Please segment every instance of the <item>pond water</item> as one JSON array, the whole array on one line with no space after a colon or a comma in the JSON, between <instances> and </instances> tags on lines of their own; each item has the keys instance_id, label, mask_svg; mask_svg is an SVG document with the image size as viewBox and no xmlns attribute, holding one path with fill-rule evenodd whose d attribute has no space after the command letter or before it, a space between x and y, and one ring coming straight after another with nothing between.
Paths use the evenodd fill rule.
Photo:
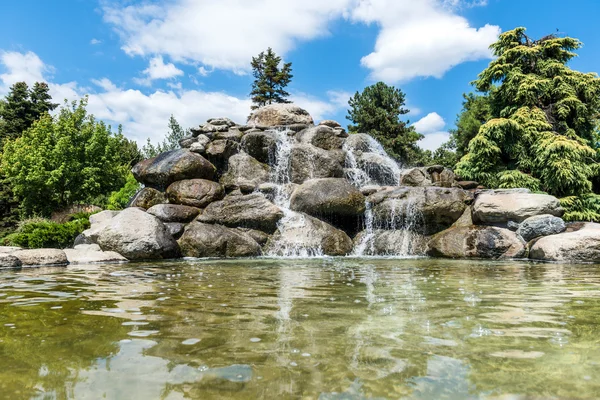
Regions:
<instances>
[{"instance_id":1,"label":"pond water","mask_svg":"<svg viewBox=\"0 0 600 400\"><path fill-rule=\"evenodd\" d=\"M600 266L466 261L326 258L305 260L276 260L186 261L174 263L116 265L0 271L0 398L15 399L325 399L584 399L600 397Z\"/></svg>"}]
</instances>

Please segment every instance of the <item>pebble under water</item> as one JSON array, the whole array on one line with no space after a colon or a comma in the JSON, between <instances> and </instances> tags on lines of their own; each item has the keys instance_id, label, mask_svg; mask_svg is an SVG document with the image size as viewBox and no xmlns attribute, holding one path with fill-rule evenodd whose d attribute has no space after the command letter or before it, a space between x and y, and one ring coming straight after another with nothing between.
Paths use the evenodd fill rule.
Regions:
<instances>
[{"instance_id":1,"label":"pebble under water","mask_svg":"<svg viewBox=\"0 0 600 400\"><path fill-rule=\"evenodd\" d=\"M417 259L381 259L323 258L309 259L204 260L169 263L92 266L78 266L0 271L0 399L271 399L591 399L600 397L600 266Z\"/></svg>"}]
</instances>

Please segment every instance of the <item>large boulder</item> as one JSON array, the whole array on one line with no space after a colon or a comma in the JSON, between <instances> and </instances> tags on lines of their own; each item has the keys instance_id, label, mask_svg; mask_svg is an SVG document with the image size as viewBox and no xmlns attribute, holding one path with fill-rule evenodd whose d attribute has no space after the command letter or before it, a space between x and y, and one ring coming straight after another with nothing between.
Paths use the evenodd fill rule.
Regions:
<instances>
[{"instance_id":1,"label":"large boulder","mask_svg":"<svg viewBox=\"0 0 600 400\"><path fill-rule=\"evenodd\" d=\"M543 237L533 243L530 249L530 258L540 260L564 262L583 262L596 263L600 262L600 224L596 223L584 223L578 230L570 231L558 234Z\"/></svg>"},{"instance_id":2,"label":"large boulder","mask_svg":"<svg viewBox=\"0 0 600 400\"><path fill-rule=\"evenodd\" d=\"M425 251L427 242L423 236L415 232L408 230L382 230L366 231L366 230L357 234L353 241L354 243L354 254L362 256L364 255L371 256L407 256L422 255Z\"/></svg>"},{"instance_id":3,"label":"large boulder","mask_svg":"<svg viewBox=\"0 0 600 400\"><path fill-rule=\"evenodd\" d=\"M456 222L463 214L473 199L472 194L461 189L457 188L427 187L390 187L375 193L366 199L372 206L374 224L376 228L391 230L400 229L409 229L427 235L442 231Z\"/></svg>"},{"instance_id":4,"label":"large boulder","mask_svg":"<svg viewBox=\"0 0 600 400\"><path fill-rule=\"evenodd\" d=\"M18 258L11 254L5 253L0 253L0 269L9 268L18 268L22 266L22 261Z\"/></svg>"},{"instance_id":5,"label":"large boulder","mask_svg":"<svg viewBox=\"0 0 600 400\"><path fill-rule=\"evenodd\" d=\"M344 148L349 151L358 152L373 152L376 142L370 135L363 133L357 133L355 134L350 134L346 139L344 143Z\"/></svg>"},{"instance_id":6,"label":"large boulder","mask_svg":"<svg viewBox=\"0 0 600 400\"><path fill-rule=\"evenodd\" d=\"M157 204L167 203L167 197L165 193L150 187L146 187L137 192L129 204L129 207L138 207L142 208L147 209Z\"/></svg>"},{"instance_id":7,"label":"large boulder","mask_svg":"<svg viewBox=\"0 0 600 400\"><path fill-rule=\"evenodd\" d=\"M190 206L174 204L161 204L152 207L146 211L150 214L153 215L163 222L167 223L172 222L186 223L191 221L199 215L201 211L199 208Z\"/></svg>"},{"instance_id":8,"label":"large boulder","mask_svg":"<svg viewBox=\"0 0 600 400\"><path fill-rule=\"evenodd\" d=\"M126 258L115 252L109 251L102 251L100 247L96 244L91 244L87 245L78 245L71 249L65 249L64 251L70 264L87 264L104 263L125 262L129 261Z\"/></svg>"},{"instance_id":9,"label":"large boulder","mask_svg":"<svg viewBox=\"0 0 600 400\"><path fill-rule=\"evenodd\" d=\"M242 152L231 157L229 161L229 166L227 172L221 177L220 181L228 190L240 188L246 191L252 191L259 185L269 181L271 171L269 166L260 162L251 156Z\"/></svg>"},{"instance_id":10,"label":"large boulder","mask_svg":"<svg viewBox=\"0 0 600 400\"><path fill-rule=\"evenodd\" d=\"M240 152L240 144L235 141L223 139L218 140L214 140L206 146L205 155L210 162L216 167L219 175L226 171L230 157Z\"/></svg>"},{"instance_id":11,"label":"large boulder","mask_svg":"<svg viewBox=\"0 0 600 400\"><path fill-rule=\"evenodd\" d=\"M218 224L229 227L238 228L236 227L255 229L270 233L274 232L277 228L277 223L284 215L282 210L268 200L261 193L253 193L246 195L229 195L222 200L210 204L196 220L200 222Z\"/></svg>"},{"instance_id":12,"label":"large boulder","mask_svg":"<svg viewBox=\"0 0 600 400\"><path fill-rule=\"evenodd\" d=\"M213 179L216 171L216 167L203 157L186 149L179 149L163 153L153 158L145 160L137 164L132 170L134 177L140 182L147 186L162 190L166 189L171 183L181 180L188 179Z\"/></svg>"},{"instance_id":13,"label":"large boulder","mask_svg":"<svg viewBox=\"0 0 600 400\"><path fill-rule=\"evenodd\" d=\"M219 225L215 225L198 222L194 222L188 225L178 242L183 255L187 257L249 257L261 255L261 247L251 236L236 229L232 229Z\"/></svg>"},{"instance_id":14,"label":"large boulder","mask_svg":"<svg viewBox=\"0 0 600 400\"><path fill-rule=\"evenodd\" d=\"M120 211L106 210L105 210L98 213L90 215L89 220L90 224L92 225L96 224L100 224L112 219L113 218L120 213Z\"/></svg>"},{"instance_id":15,"label":"large boulder","mask_svg":"<svg viewBox=\"0 0 600 400\"><path fill-rule=\"evenodd\" d=\"M519 191L489 191L478 194L473 205L473 219L475 223L482 224L502 224L511 221L521 222L532 216L547 214L559 217L563 215L564 211L560 206L559 200L553 196L542 194L536 194Z\"/></svg>"},{"instance_id":16,"label":"large boulder","mask_svg":"<svg viewBox=\"0 0 600 400\"><path fill-rule=\"evenodd\" d=\"M433 183L433 185L445 187L459 186L456 183L456 176L454 172L450 169L442 166L433 166L425 168L428 173L430 179Z\"/></svg>"},{"instance_id":17,"label":"large boulder","mask_svg":"<svg viewBox=\"0 0 600 400\"><path fill-rule=\"evenodd\" d=\"M428 254L435 257L464 258L470 257L495 259L514 258L521 258L526 256L525 242L516 233L504 228L489 226L472 226L468 227L462 226L450 228L433 236L429 242Z\"/></svg>"},{"instance_id":18,"label":"large boulder","mask_svg":"<svg viewBox=\"0 0 600 400\"><path fill-rule=\"evenodd\" d=\"M344 142L344 139L337 136L335 130L327 126L320 125L318 126L310 127L300 132L296 135L296 139L301 143L308 144L327 150L341 149Z\"/></svg>"},{"instance_id":19,"label":"large boulder","mask_svg":"<svg viewBox=\"0 0 600 400\"><path fill-rule=\"evenodd\" d=\"M303 256L318 255L341 256L349 254L352 250L352 241L345 232L335 228L325 222L302 213L294 213L286 217L285 223L281 223L278 230L269 241L267 245L267 252L270 255L283 256Z\"/></svg>"},{"instance_id":20,"label":"large boulder","mask_svg":"<svg viewBox=\"0 0 600 400\"><path fill-rule=\"evenodd\" d=\"M328 177L341 178L345 175L342 165L327 151L311 145L301 144L299 145L294 145L290 154L291 182L300 184L309 179L320 178L330 178Z\"/></svg>"},{"instance_id":21,"label":"large boulder","mask_svg":"<svg viewBox=\"0 0 600 400\"><path fill-rule=\"evenodd\" d=\"M356 225L357 219L363 216L365 209L365 196L345 179L341 178L320 178L306 181L293 192L290 201L290 208L295 211L300 211L315 217L326 220L334 225L345 229L348 222L353 225Z\"/></svg>"},{"instance_id":22,"label":"large boulder","mask_svg":"<svg viewBox=\"0 0 600 400\"><path fill-rule=\"evenodd\" d=\"M159 219L145 212L135 208L129 208L124 210L102 227L96 235L96 241L104 251L115 251L130 260L149 259L165 259L177 257L179 253L178 245L165 226Z\"/></svg>"},{"instance_id":23,"label":"large boulder","mask_svg":"<svg viewBox=\"0 0 600 400\"><path fill-rule=\"evenodd\" d=\"M271 159L276 151L277 143L277 135L272 131L253 131L245 134L241 140L241 146L244 151L251 156L262 163L268 163L272 161Z\"/></svg>"},{"instance_id":24,"label":"large boulder","mask_svg":"<svg viewBox=\"0 0 600 400\"><path fill-rule=\"evenodd\" d=\"M397 164L390 158L374 152L364 152L353 156L355 157L356 167L365 172L369 179L373 182L380 185L390 185L394 186L398 185L401 173L401 172Z\"/></svg>"},{"instance_id":25,"label":"large boulder","mask_svg":"<svg viewBox=\"0 0 600 400\"><path fill-rule=\"evenodd\" d=\"M547 236L561 233L566 230L566 224L561 218L551 215L540 215L528 218L520 224L516 232L527 242L537 237L543 236Z\"/></svg>"},{"instance_id":26,"label":"large boulder","mask_svg":"<svg viewBox=\"0 0 600 400\"><path fill-rule=\"evenodd\" d=\"M280 104L273 104L264 106L254 111L248 120L247 125L254 126L278 126L298 124L314 125L313 119L307 111L293 104L285 103Z\"/></svg>"},{"instance_id":27,"label":"large boulder","mask_svg":"<svg viewBox=\"0 0 600 400\"><path fill-rule=\"evenodd\" d=\"M410 169L403 171L400 180L400 184L404 186L431 186L433 182L430 180L430 176L423 169L419 168L410 168Z\"/></svg>"},{"instance_id":28,"label":"large boulder","mask_svg":"<svg viewBox=\"0 0 600 400\"><path fill-rule=\"evenodd\" d=\"M20 260L23 266L47 266L49 265L64 266L68 264L68 260L64 251L59 249L26 249L14 251L10 254Z\"/></svg>"},{"instance_id":29,"label":"large boulder","mask_svg":"<svg viewBox=\"0 0 600 400\"><path fill-rule=\"evenodd\" d=\"M219 140L223 139L228 140L239 142L243 136L244 134L243 132L236 127L237 128L231 128L226 132L221 132L215 133L214 138L215 140Z\"/></svg>"},{"instance_id":30,"label":"large boulder","mask_svg":"<svg viewBox=\"0 0 600 400\"><path fill-rule=\"evenodd\" d=\"M201 179L193 179L189 180L181 180L170 185L167 190L167 195L170 203L179 204L200 208L203 208L212 202L220 200L226 195L223 187L221 184L207 180Z\"/></svg>"}]
</instances>

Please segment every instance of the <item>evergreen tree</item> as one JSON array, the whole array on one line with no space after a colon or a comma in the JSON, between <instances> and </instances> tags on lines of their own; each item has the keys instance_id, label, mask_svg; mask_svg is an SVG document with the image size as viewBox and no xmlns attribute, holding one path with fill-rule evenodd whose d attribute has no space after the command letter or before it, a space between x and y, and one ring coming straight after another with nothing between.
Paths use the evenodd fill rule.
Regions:
<instances>
[{"instance_id":1,"label":"evergreen tree","mask_svg":"<svg viewBox=\"0 0 600 400\"><path fill-rule=\"evenodd\" d=\"M349 101L349 108L347 118L353 125L347 126L350 133L366 133L373 137L380 142L389 155L408 165L414 165L426 163L429 154L418 147L417 142L424 137L415 131L408 123L400 120L400 116L407 114L409 110L405 108L405 95L401 90L381 82L379 82L364 89L362 93L357 92Z\"/></svg>"},{"instance_id":2,"label":"evergreen tree","mask_svg":"<svg viewBox=\"0 0 600 400\"><path fill-rule=\"evenodd\" d=\"M600 111L600 80L596 74L574 71L566 65L575 55L574 51L582 46L578 39L550 35L538 40L531 40L522 27L502 34L491 47L496 57L474 83L476 89L489 97L490 105L490 119L479 128L478 132L468 145L468 152L457 165L457 173L464 178L476 180L489 187L527 187L534 190L542 190L558 196L579 195L585 196L592 191L592 181L599 171L596 151L590 146L597 147L596 128Z\"/></svg>"},{"instance_id":3,"label":"evergreen tree","mask_svg":"<svg viewBox=\"0 0 600 400\"><path fill-rule=\"evenodd\" d=\"M269 47L266 52L261 52L257 57L253 57L251 64L253 71L253 75L255 79L252 85L252 90L250 94L253 104L251 109L256 109L265 105L275 103L290 103L286 98L290 95L285 89L293 77L292 72L291 63L284 63L280 69L281 57L277 56L273 50Z\"/></svg>"},{"instance_id":4,"label":"evergreen tree","mask_svg":"<svg viewBox=\"0 0 600 400\"><path fill-rule=\"evenodd\" d=\"M491 110L489 97L484 95L477 95L473 93L464 94L463 108L456 121L456 129L450 131L451 136L450 143L450 147L455 148L458 159L462 158L468 151L469 142L477 135L481 126L491 119Z\"/></svg>"},{"instance_id":5,"label":"evergreen tree","mask_svg":"<svg viewBox=\"0 0 600 400\"><path fill-rule=\"evenodd\" d=\"M51 102L52 98L49 93L49 87L47 83L43 82L35 82L30 94L30 98L32 105L32 115L35 121L42 115L47 112L49 112L57 108L59 104Z\"/></svg>"},{"instance_id":6,"label":"evergreen tree","mask_svg":"<svg viewBox=\"0 0 600 400\"><path fill-rule=\"evenodd\" d=\"M190 134L189 130L184 130L172 114L169 119L168 126L169 130L164 140L156 145L155 146L148 137L146 144L142 148L143 157L147 158L151 158L156 156L161 153L180 148L179 141L189 134Z\"/></svg>"}]
</instances>

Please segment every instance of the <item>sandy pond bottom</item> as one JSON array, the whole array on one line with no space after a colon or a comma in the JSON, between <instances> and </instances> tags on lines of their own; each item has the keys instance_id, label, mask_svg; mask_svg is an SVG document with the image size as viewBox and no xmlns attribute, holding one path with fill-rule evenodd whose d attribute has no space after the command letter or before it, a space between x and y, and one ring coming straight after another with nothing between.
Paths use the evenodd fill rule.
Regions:
<instances>
[{"instance_id":1,"label":"sandy pond bottom","mask_svg":"<svg viewBox=\"0 0 600 400\"><path fill-rule=\"evenodd\" d=\"M196 261L0 271L0 398L15 399L337 399L589 399L600 397L600 266L431 260L347 259Z\"/></svg>"}]
</instances>

